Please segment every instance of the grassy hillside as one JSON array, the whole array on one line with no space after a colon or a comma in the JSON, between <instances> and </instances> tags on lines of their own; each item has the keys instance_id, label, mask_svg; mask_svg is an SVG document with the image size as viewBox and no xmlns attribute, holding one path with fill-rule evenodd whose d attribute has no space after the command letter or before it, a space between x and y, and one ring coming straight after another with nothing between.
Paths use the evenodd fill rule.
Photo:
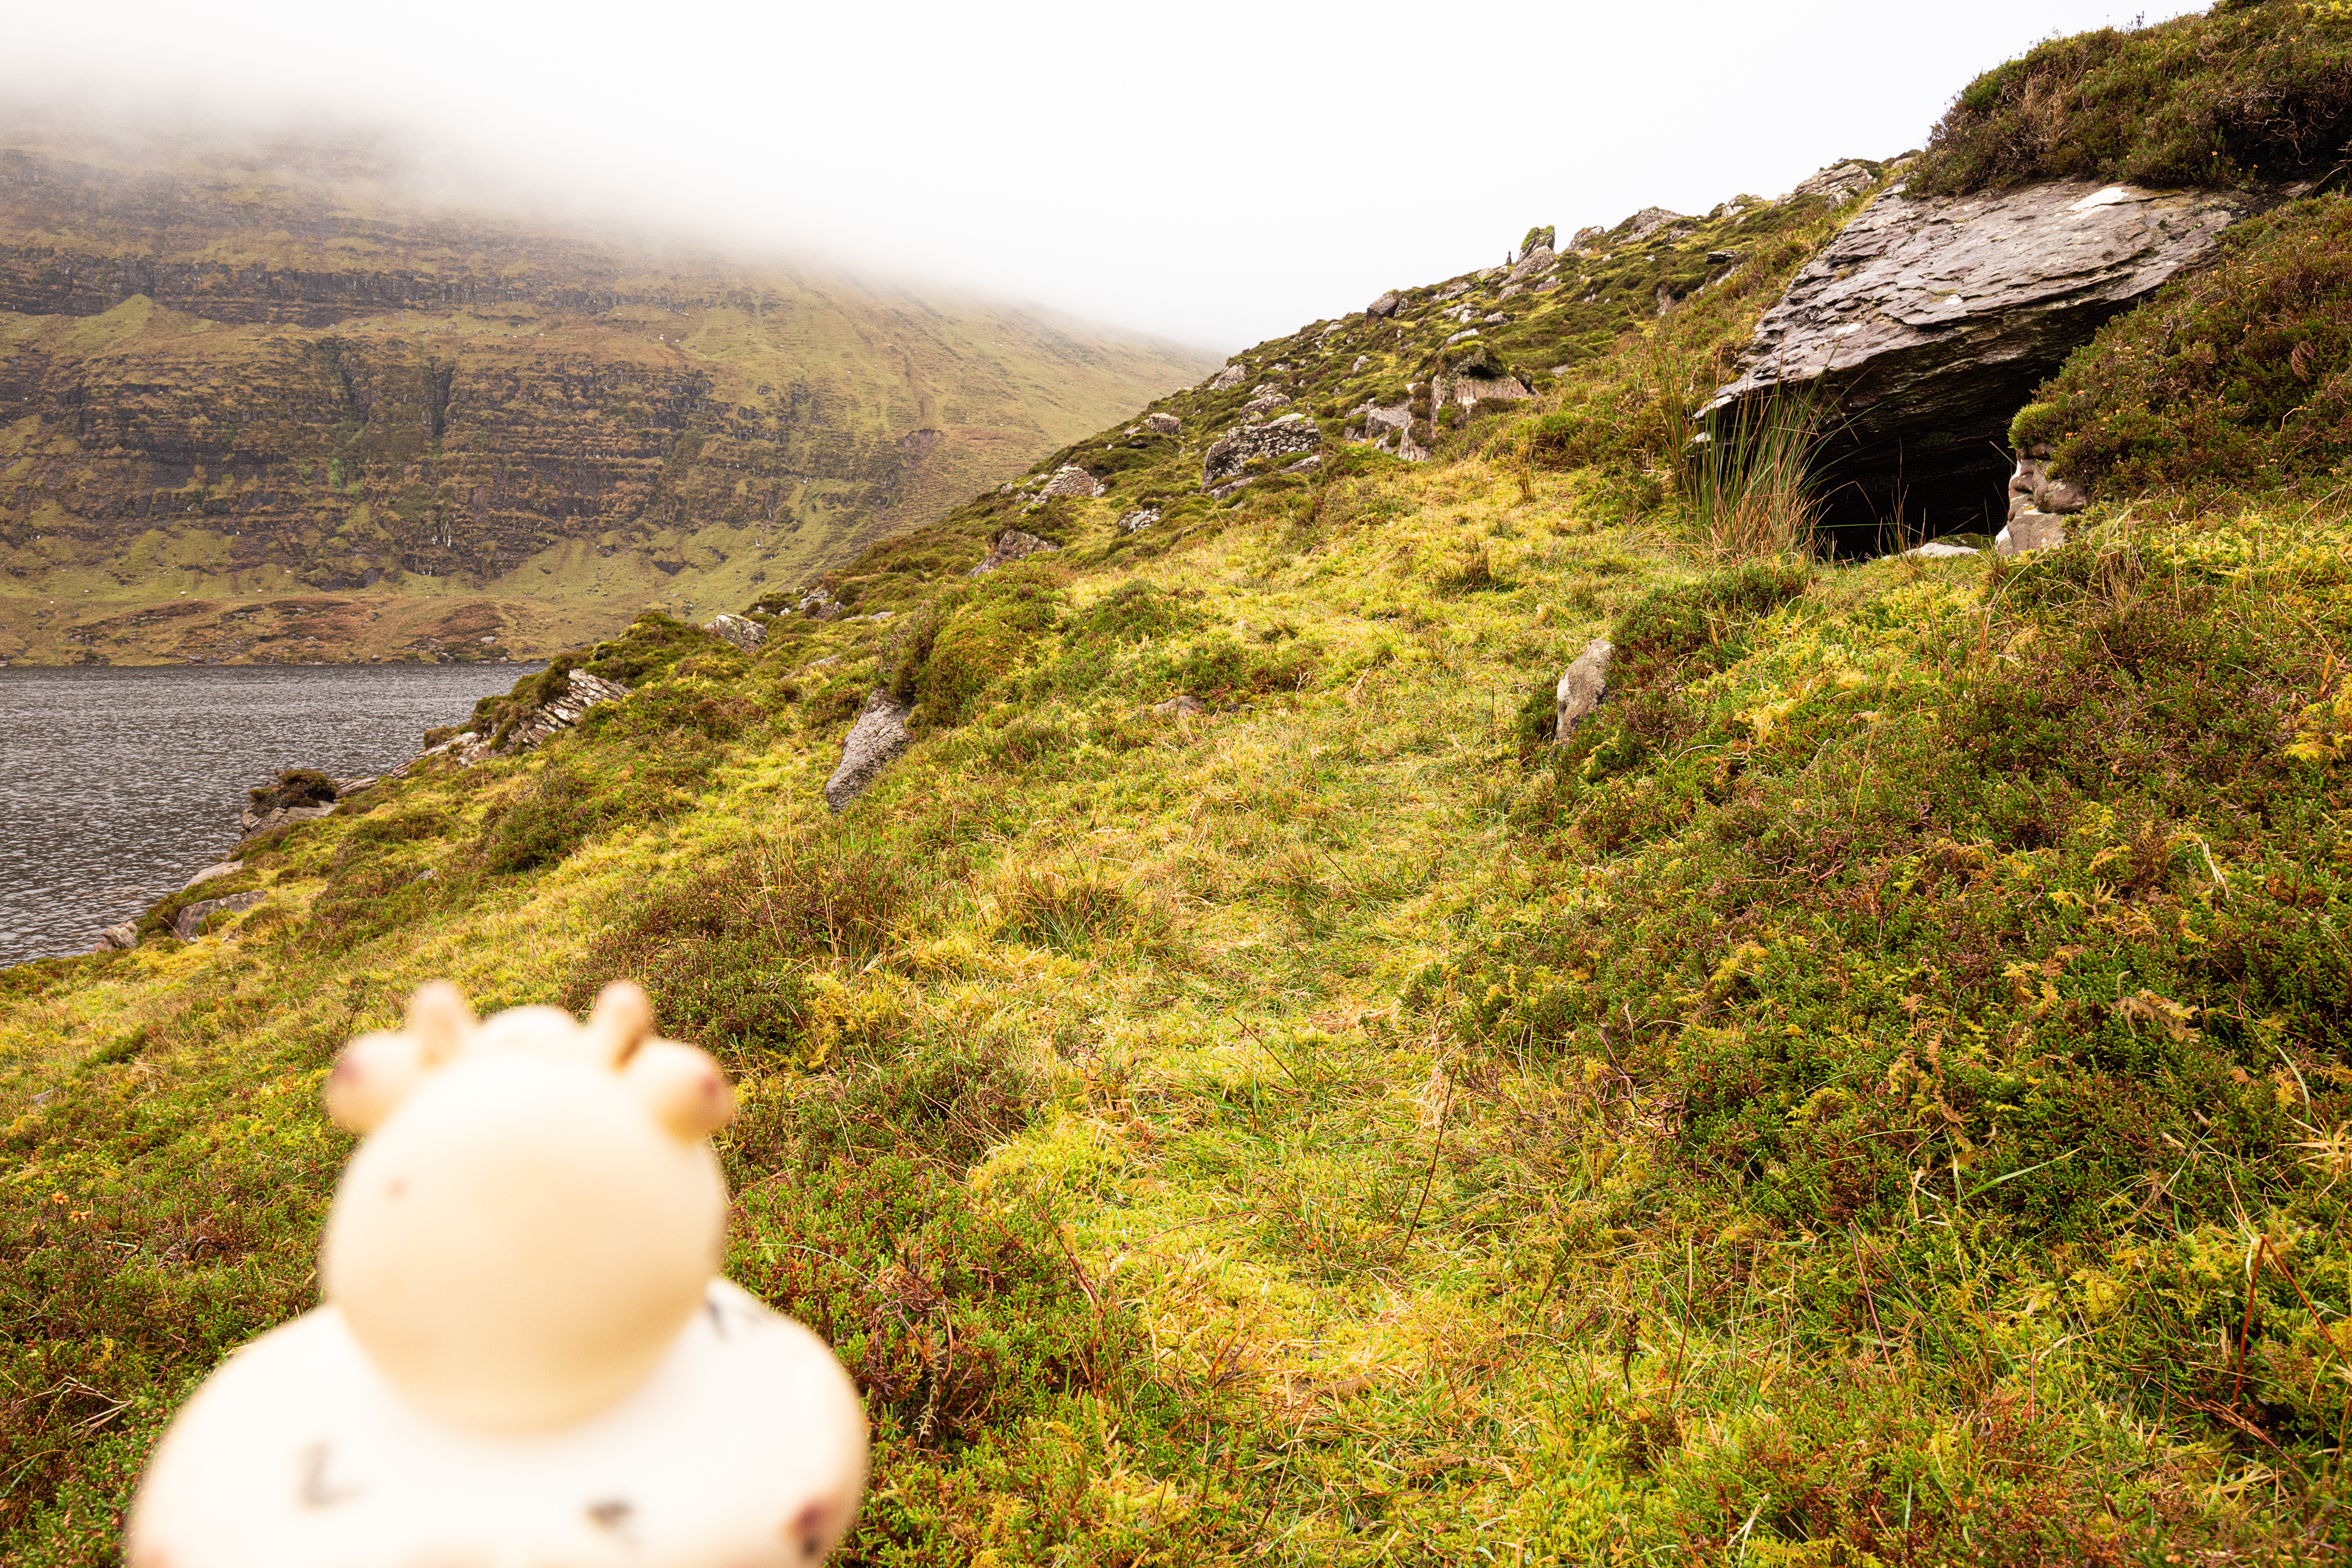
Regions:
<instances>
[{"instance_id":1,"label":"grassy hillside","mask_svg":"<svg viewBox=\"0 0 2352 1568\"><path fill-rule=\"evenodd\" d=\"M1811 561L1769 429L1685 466L1686 411L1790 273L1890 170L1869 165L1827 193L1578 237L1540 294L1494 272L1402 293L1394 315L1320 321L1241 357L1242 376L1161 399L1176 432L1122 423L825 574L848 616L819 621L771 596L756 656L655 615L582 655L636 691L530 755L419 770L257 843L235 882L264 900L191 943L152 932L138 950L0 971L0 1556L29 1565L105 1563L141 1460L178 1399L236 1342L311 1304L315 1238L347 1142L317 1103L333 1051L442 975L488 1007L586 1000L612 976L641 978L666 1029L722 1056L746 1107L726 1135L732 1275L835 1344L876 1420L875 1489L843 1559L855 1564L1551 1562L1888 1564L2335 1561L2346 1544L2344 1436L2352 1421L2352 515L2319 447L2271 447L2276 467L2113 484L2065 548L2022 559ZM820 797L850 721L877 688L909 700L917 743L843 815ZM1208 451L1232 429L1297 411L1313 420L1318 464L1260 457L1223 498L1200 489ZM1563 739L1549 732L1553 680L1596 636L1616 645L1609 700ZM1412 465L1343 437L1396 407L1433 458ZM2149 305L2242 343L2205 293L2220 270ZM966 574L1008 526L1058 545L1013 567ZM2282 220L2330 256L2335 198ZM1066 465L1104 489L1040 500Z\"/></svg>"},{"instance_id":2,"label":"grassy hillside","mask_svg":"<svg viewBox=\"0 0 2352 1568\"><path fill-rule=\"evenodd\" d=\"M0 658L42 661L223 658L225 611L288 593L466 599L486 608L518 654L541 654L617 627L647 604L708 612L789 584L909 526L1207 367L1196 353L995 306L499 219L417 194L414 174L363 142L241 146L201 138L167 149L45 129L0 135ZM184 598L209 606L185 637L121 637L114 624ZM328 645L320 657L434 657L422 641ZM285 657L248 640L231 658Z\"/></svg>"}]
</instances>

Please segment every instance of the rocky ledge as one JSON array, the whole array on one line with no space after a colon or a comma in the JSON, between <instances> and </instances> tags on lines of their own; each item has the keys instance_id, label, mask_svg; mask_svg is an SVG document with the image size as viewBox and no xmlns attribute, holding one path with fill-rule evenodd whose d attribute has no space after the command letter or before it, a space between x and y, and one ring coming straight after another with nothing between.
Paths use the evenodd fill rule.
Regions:
<instances>
[{"instance_id":1,"label":"rocky ledge","mask_svg":"<svg viewBox=\"0 0 2352 1568\"><path fill-rule=\"evenodd\" d=\"M1795 279L1782 299L1765 314L1741 363L1742 373L1702 410L1718 432L1778 398L1793 398L1822 432L1830 526L1867 530L1900 516L1907 527L1931 533L1995 528L2009 513L2007 424L2040 383L2104 323L2180 272L2210 259L2227 227L2267 205L2271 197L2247 190L2159 191L2053 181L2000 194L1953 197L1912 196L1899 184L1870 205Z\"/></svg>"}]
</instances>

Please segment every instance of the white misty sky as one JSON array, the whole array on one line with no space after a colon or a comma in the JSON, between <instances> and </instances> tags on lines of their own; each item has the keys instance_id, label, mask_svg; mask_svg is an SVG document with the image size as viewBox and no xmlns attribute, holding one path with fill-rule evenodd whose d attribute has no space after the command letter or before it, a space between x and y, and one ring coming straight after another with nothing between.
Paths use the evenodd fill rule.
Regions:
<instances>
[{"instance_id":1,"label":"white misty sky","mask_svg":"<svg viewBox=\"0 0 2352 1568\"><path fill-rule=\"evenodd\" d=\"M387 8L235 0L114 0L107 5L25 5L14 8L0 92L79 100L118 115L185 109L263 121L292 111L420 125L541 197L749 248L784 248L1057 309L1225 352L1360 306L1386 287L1428 282L1497 260L1530 224L1612 224L1645 205L1701 213L1732 194L1776 195L1840 155L1886 156L1915 146L1969 77L2053 33L2132 24L2137 10L2097 0L1979 0L1964 7L1852 0L1455 5L1207 0L1148 5L722 4L530 5L419 0ZM2157 5L2149 20L2203 7Z\"/></svg>"}]
</instances>

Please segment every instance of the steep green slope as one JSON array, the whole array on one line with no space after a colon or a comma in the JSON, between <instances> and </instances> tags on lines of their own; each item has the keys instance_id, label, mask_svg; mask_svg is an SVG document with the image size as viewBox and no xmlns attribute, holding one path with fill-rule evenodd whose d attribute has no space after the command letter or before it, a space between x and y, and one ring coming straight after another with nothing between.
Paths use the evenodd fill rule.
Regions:
<instances>
[{"instance_id":1,"label":"steep green slope","mask_svg":"<svg viewBox=\"0 0 2352 1568\"><path fill-rule=\"evenodd\" d=\"M667 1029L719 1052L740 1079L730 1271L835 1343L876 1419L875 1490L843 1556L850 1563L1615 1562L1851 1564L2327 1561L2346 1546L2343 1436L2352 1416L2352 509L2309 476L2103 498L2067 548L2028 558L1810 563L1683 463L1686 411L1791 271L1889 170L1863 166L1791 201L1627 226L1514 281L1497 268L1303 331L824 575L832 605L768 596L756 655L656 616L581 656L636 690L533 752L461 769L445 758L253 845L236 883L264 900L201 939L93 956L0 973L1 1553L32 1565L110 1562L135 1470L178 1397L232 1344L310 1303L311 1248L346 1142L320 1115L317 1088L342 1039L392 1021L415 984L448 975L487 1007L586 1000L611 976L643 979ZM850 721L877 690L908 701L914 745L840 816L821 798ZM1608 700L1556 744L1552 681L1596 636L1616 645ZM1220 443L1297 413L1299 445L1221 467ZM1348 439L1378 408L1431 455L1416 464ZM1057 547L971 576L1009 529Z\"/></svg>"},{"instance_id":2,"label":"steep green slope","mask_svg":"<svg viewBox=\"0 0 2352 1568\"><path fill-rule=\"evenodd\" d=\"M17 134L0 146L0 658L204 657L219 637L159 645L95 633L70 641L35 613L62 600L70 623L117 619L163 599L233 601L294 591L479 595L502 611L517 652L551 652L534 620L579 633L614 628L648 601L680 608L731 605L912 524L1203 368L1190 352L978 303L571 235L424 203L366 146L128 147L52 132ZM329 657L421 650L363 645L326 650Z\"/></svg>"}]
</instances>

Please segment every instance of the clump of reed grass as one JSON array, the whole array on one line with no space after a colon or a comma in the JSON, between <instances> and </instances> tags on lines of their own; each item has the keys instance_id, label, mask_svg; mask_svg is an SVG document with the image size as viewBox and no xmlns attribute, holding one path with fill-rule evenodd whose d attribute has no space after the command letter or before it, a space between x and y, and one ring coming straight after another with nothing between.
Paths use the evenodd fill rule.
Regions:
<instances>
[{"instance_id":1,"label":"clump of reed grass","mask_svg":"<svg viewBox=\"0 0 2352 1568\"><path fill-rule=\"evenodd\" d=\"M1812 463L1823 426L1819 405L1799 394L1741 401L1708 423L1684 449L1681 479L1693 522L1706 549L1719 559L1735 562L1813 554L1822 502Z\"/></svg>"}]
</instances>

